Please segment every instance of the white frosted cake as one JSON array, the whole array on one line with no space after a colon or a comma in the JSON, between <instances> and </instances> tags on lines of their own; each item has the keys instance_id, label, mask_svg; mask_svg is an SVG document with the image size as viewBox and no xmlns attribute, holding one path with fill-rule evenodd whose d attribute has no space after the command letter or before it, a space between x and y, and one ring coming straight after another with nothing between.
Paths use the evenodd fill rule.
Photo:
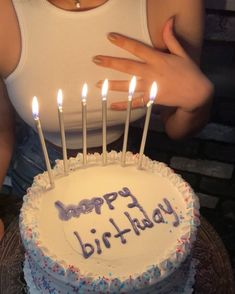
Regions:
<instances>
[{"instance_id":1,"label":"white frosted cake","mask_svg":"<svg viewBox=\"0 0 235 294\"><path fill-rule=\"evenodd\" d=\"M198 200L188 184L163 163L155 162L144 156L142 169L137 168L138 156L127 152L125 168L120 163L121 154L113 151L107 154L108 162L106 166L102 166L102 156L98 154L89 155L87 164L84 168L81 154L69 160L70 171L68 176L63 176L63 161L58 161L53 171L55 178L55 188L50 190L47 172L36 177L32 186L25 197L20 218L20 226L22 238L25 247L26 255L24 272L30 293L156 293L160 294L179 293L191 293L194 273L194 266L191 256L191 250L199 223Z\"/></svg>"}]
</instances>

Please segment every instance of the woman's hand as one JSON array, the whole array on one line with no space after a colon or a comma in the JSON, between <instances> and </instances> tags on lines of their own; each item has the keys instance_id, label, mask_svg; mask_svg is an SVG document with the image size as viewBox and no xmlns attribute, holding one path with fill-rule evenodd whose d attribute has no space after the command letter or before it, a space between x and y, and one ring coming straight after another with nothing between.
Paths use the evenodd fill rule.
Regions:
<instances>
[{"instance_id":1,"label":"woman's hand","mask_svg":"<svg viewBox=\"0 0 235 294\"><path fill-rule=\"evenodd\" d=\"M149 99L149 89L153 81L156 81L158 85L158 94L155 103L167 106L175 107L187 112L192 112L202 107L207 104L213 91L213 87L211 83L192 60L185 51L174 35L173 28L174 19L172 18L167 21L163 31L163 39L170 53L165 53L147 46L140 42L120 35L115 33L111 33L107 36L112 43L128 51L138 58L138 61L134 60L100 55L96 56L93 61L98 65L114 69L138 77L136 92L137 97L133 99L132 107L143 107L143 100L145 104ZM129 81L109 81L109 89L117 91L128 91ZM111 109L122 110L126 108L127 103L125 100L111 104ZM97 84L101 87L102 80Z\"/></svg>"}]
</instances>

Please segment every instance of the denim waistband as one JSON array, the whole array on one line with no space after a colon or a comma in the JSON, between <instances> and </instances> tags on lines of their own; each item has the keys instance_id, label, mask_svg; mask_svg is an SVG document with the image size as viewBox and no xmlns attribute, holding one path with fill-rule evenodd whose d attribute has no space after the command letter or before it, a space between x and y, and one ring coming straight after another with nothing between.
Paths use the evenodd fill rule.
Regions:
<instances>
[{"instance_id":1,"label":"denim waistband","mask_svg":"<svg viewBox=\"0 0 235 294\"><path fill-rule=\"evenodd\" d=\"M10 174L12 182L12 187L14 195L21 197L25 195L27 190L32 184L33 180L36 175L45 171L46 167L44 157L42 150L40 141L37 133L29 126L25 126L24 133L24 137L18 145L14 154L10 171ZM46 142L47 149L50 162L52 167L54 167L56 159L62 159L63 155L61 148L54 145L49 142ZM122 147L122 137L120 139L108 145L107 148L108 151L114 150L119 151ZM88 153L101 152L103 148L100 147L88 149ZM76 156L77 153L82 151L80 150L75 150L72 152L68 152L68 157L72 156Z\"/></svg>"},{"instance_id":2,"label":"denim waistband","mask_svg":"<svg viewBox=\"0 0 235 294\"><path fill-rule=\"evenodd\" d=\"M12 162L12 166L10 172L12 183L13 193L16 195L21 197L26 194L27 188L31 186L33 179L36 175L45 171L46 167L40 141L37 133L31 128L27 127L25 136L21 143L17 147L14 154ZM55 159L62 159L62 154L57 150L50 144L46 143L48 153L50 161L52 168L55 164Z\"/></svg>"}]
</instances>

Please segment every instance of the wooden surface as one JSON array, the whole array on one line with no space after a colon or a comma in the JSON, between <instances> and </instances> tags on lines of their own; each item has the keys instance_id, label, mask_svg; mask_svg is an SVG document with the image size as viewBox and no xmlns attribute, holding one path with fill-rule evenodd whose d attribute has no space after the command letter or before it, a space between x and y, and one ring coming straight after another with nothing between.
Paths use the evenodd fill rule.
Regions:
<instances>
[{"instance_id":1,"label":"wooden surface","mask_svg":"<svg viewBox=\"0 0 235 294\"><path fill-rule=\"evenodd\" d=\"M222 241L219 236L213 228L205 219L201 217L201 226L199 230L193 253L193 256L199 260L199 264L197 270L195 287L195 294L235 294L235 288L232 269L229 257L227 252L224 246Z\"/></svg>"},{"instance_id":2,"label":"wooden surface","mask_svg":"<svg viewBox=\"0 0 235 294\"><path fill-rule=\"evenodd\" d=\"M202 218L197 240L195 243L195 247L192 255L199 260L198 271L197 269L195 288L194 294L234 294L235 292L234 287L233 274L229 258L222 242L218 235L207 221ZM24 257L24 252L20 238L18 226L18 218L16 217L10 224L7 229L3 239L0 244L0 294L12 294L25 293L26 288L23 277L22 268Z\"/></svg>"}]
</instances>

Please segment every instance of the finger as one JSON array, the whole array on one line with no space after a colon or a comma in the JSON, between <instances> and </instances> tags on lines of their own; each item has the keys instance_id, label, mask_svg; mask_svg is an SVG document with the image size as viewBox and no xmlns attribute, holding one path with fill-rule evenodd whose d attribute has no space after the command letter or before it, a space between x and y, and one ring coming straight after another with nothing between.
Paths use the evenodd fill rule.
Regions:
<instances>
[{"instance_id":1,"label":"finger","mask_svg":"<svg viewBox=\"0 0 235 294\"><path fill-rule=\"evenodd\" d=\"M176 37L173 30L174 24L174 19L172 16L166 23L163 30L163 39L166 45L170 52L176 55L183 57L187 57L187 54L179 42L176 38Z\"/></svg>"},{"instance_id":2,"label":"finger","mask_svg":"<svg viewBox=\"0 0 235 294\"><path fill-rule=\"evenodd\" d=\"M114 69L121 72L127 73L132 75L141 76L145 73L145 64L141 62L128 59L114 57L98 55L93 58L93 62L94 62L98 65L105 67Z\"/></svg>"},{"instance_id":3,"label":"finger","mask_svg":"<svg viewBox=\"0 0 235 294\"><path fill-rule=\"evenodd\" d=\"M127 101L118 101L120 102L115 102L110 105L110 107L112 110L116 110L120 111L128 109L127 108Z\"/></svg>"},{"instance_id":4,"label":"finger","mask_svg":"<svg viewBox=\"0 0 235 294\"><path fill-rule=\"evenodd\" d=\"M152 48L144 44L139 41L132 39L116 33L112 33L108 34L108 39L114 44L124 49L146 62L148 62L151 58L155 58L159 55L161 55L161 52L156 51Z\"/></svg>"},{"instance_id":5,"label":"finger","mask_svg":"<svg viewBox=\"0 0 235 294\"><path fill-rule=\"evenodd\" d=\"M147 98L144 96L138 96L140 97L133 98L131 108L133 109L140 108L144 108L146 106L147 102ZM126 110L127 108L127 101L119 101L121 102L117 102L113 103L110 105L111 109L116 110Z\"/></svg>"},{"instance_id":6,"label":"finger","mask_svg":"<svg viewBox=\"0 0 235 294\"><path fill-rule=\"evenodd\" d=\"M133 109L137 108L141 108L145 107L148 102L149 99L145 96L144 95L137 97L133 98L132 103L132 107Z\"/></svg>"},{"instance_id":7,"label":"finger","mask_svg":"<svg viewBox=\"0 0 235 294\"><path fill-rule=\"evenodd\" d=\"M124 92L127 92L129 88L129 81L123 80L109 80L109 90ZM96 85L98 86L96 87L102 88L103 82L104 81L99 81Z\"/></svg>"},{"instance_id":8,"label":"finger","mask_svg":"<svg viewBox=\"0 0 235 294\"><path fill-rule=\"evenodd\" d=\"M114 91L127 92L129 91L130 81L122 80L109 80L109 90ZM147 85L146 81L142 80L144 79L139 79L137 82L135 90L135 92L144 92L148 86ZM99 81L96 85L98 86L96 87L102 88L103 82L104 81Z\"/></svg>"}]
</instances>

